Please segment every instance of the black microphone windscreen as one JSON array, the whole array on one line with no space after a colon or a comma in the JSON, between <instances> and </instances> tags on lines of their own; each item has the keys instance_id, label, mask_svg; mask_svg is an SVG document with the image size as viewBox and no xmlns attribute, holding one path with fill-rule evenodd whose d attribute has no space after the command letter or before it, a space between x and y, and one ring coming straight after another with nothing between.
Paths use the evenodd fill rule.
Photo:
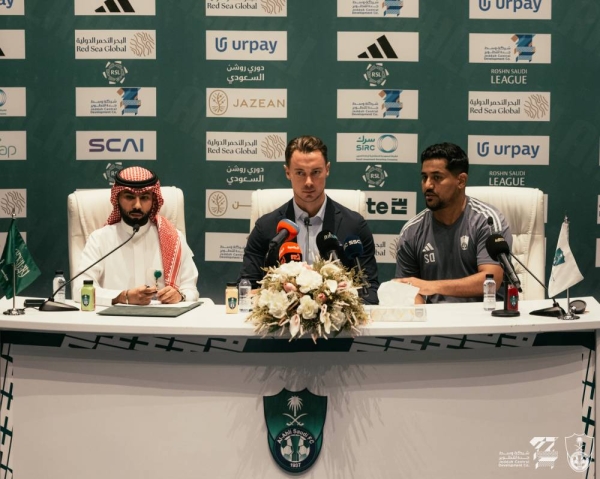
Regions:
<instances>
[{"instance_id":1,"label":"black microphone windscreen","mask_svg":"<svg viewBox=\"0 0 600 479\"><path fill-rule=\"evenodd\" d=\"M136 233L139 231L140 227L141 226L137 223L136 222L133 226L133 232Z\"/></svg>"},{"instance_id":2,"label":"black microphone windscreen","mask_svg":"<svg viewBox=\"0 0 600 479\"><path fill-rule=\"evenodd\" d=\"M321 256L324 257L331 251L337 251L340 244L338 238L331 231L323 230L317 234L316 241L317 247Z\"/></svg>"},{"instance_id":3,"label":"black microphone windscreen","mask_svg":"<svg viewBox=\"0 0 600 479\"><path fill-rule=\"evenodd\" d=\"M345 256L350 259L354 259L362 255L364 250L362 243L359 237L355 235L350 235L345 239L343 246Z\"/></svg>"},{"instance_id":4,"label":"black microphone windscreen","mask_svg":"<svg viewBox=\"0 0 600 479\"><path fill-rule=\"evenodd\" d=\"M508 255L510 252L509 246L503 236L499 234L492 234L487 238L486 243L486 249L491 258L496 261L498 260L498 255L503 253Z\"/></svg>"}]
</instances>

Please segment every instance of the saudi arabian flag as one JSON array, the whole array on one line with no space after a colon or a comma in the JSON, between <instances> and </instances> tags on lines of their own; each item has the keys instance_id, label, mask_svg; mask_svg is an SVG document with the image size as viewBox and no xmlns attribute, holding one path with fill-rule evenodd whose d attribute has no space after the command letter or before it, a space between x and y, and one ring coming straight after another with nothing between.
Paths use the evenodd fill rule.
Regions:
<instances>
[{"instance_id":1,"label":"saudi arabian flag","mask_svg":"<svg viewBox=\"0 0 600 479\"><path fill-rule=\"evenodd\" d=\"M548 287L548 294L550 298L554 298L555 296L583 280L584 279L579 269L571 251L569 244L569 223L567 218L565 217L559 236Z\"/></svg>"},{"instance_id":2,"label":"saudi arabian flag","mask_svg":"<svg viewBox=\"0 0 600 479\"><path fill-rule=\"evenodd\" d=\"M7 299L13 298L13 265L16 271L16 294L18 294L35 280L41 273L29 252L23 239L16 226L15 220L13 219L10 226L7 237L6 242L0 261L0 290L3 290Z\"/></svg>"}]
</instances>

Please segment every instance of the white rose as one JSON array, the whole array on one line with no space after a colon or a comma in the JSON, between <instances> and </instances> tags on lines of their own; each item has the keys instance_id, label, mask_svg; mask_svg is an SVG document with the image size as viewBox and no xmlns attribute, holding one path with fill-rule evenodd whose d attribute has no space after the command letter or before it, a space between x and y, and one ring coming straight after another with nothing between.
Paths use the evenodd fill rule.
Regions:
<instances>
[{"instance_id":1,"label":"white rose","mask_svg":"<svg viewBox=\"0 0 600 479\"><path fill-rule=\"evenodd\" d=\"M280 266L279 269L280 273L286 276L290 277L294 277L299 275L305 268L301 262L291 261Z\"/></svg>"},{"instance_id":2,"label":"white rose","mask_svg":"<svg viewBox=\"0 0 600 479\"><path fill-rule=\"evenodd\" d=\"M289 306L289 301L287 295L284 291L280 291L262 290L257 304L262 307L268 307L269 314L278 319L285 317L287 309Z\"/></svg>"},{"instance_id":3,"label":"white rose","mask_svg":"<svg viewBox=\"0 0 600 479\"><path fill-rule=\"evenodd\" d=\"M319 307L317 303L309 296L305 294L300 300L300 304L297 309L298 314L299 314L305 319L313 319L316 317Z\"/></svg>"},{"instance_id":4,"label":"white rose","mask_svg":"<svg viewBox=\"0 0 600 479\"><path fill-rule=\"evenodd\" d=\"M332 263L328 263L323 266L320 271L323 276L332 277L342 272L342 269L337 265Z\"/></svg>"},{"instance_id":5,"label":"white rose","mask_svg":"<svg viewBox=\"0 0 600 479\"><path fill-rule=\"evenodd\" d=\"M301 292L306 293L314 289L317 289L321 285L323 281L322 276L318 273L312 270L308 269L304 269L296 278L296 282Z\"/></svg>"}]
</instances>

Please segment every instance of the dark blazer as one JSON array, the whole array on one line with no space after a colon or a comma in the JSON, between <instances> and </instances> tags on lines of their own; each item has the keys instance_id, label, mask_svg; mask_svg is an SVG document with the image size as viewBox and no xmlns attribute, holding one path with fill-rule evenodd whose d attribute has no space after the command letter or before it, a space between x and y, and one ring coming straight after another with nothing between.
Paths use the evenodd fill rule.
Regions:
<instances>
[{"instance_id":1,"label":"dark blazer","mask_svg":"<svg viewBox=\"0 0 600 479\"><path fill-rule=\"evenodd\" d=\"M379 285L377 265L375 258L375 248L373 236L364 218L359 214L328 198L324 214L323 230L331 231L340 241L344 241L349 235L355 235L360 237L364 250L360 260L361 266L365 274L365 279L369 282L368 295L364 296L359 289L359 293L367 304L378 304L377 291ZM244 251L243 264L240 276L245 275L250 279L253 288L260 287L256 282L263 279L265 272L261 269L265 264L265 257L268 251L269 242L276 234L279 221L286 218L295 221L293 201L291 200L272 212L264 215L256 221L254 228L250 234ZM349 268L354 267L355 263L340 255L342 263Z\"/></svg>"}]
</instances>

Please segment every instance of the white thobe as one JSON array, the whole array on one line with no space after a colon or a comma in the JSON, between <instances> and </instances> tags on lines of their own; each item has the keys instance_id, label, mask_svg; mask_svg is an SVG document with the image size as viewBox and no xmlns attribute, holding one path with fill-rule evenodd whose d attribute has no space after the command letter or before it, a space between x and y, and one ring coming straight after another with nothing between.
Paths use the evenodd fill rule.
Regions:
<instances>
[{"instance_id":1,"label":"white thobe","mask_svg":"<svg viewBox=\"0 0 600 479\"><path fill-rule=\"evenodd\" d=\"M156 286L155 272L160 270L161 276L158 280L158 289L164 288L164 273L157 226L153 223L149 222L142 227L132 240L96 265L74 281L74 300L80 301L80 292L84 280L93 280L96 292L96 304L102 306L110 306L115 298L123 291L144 285ZM93 232L87 240L79 265L81 271L128 239L133 232L132 228L122 221L112 225L107 225ZM196 301L199 297L197 286L198 272L193 260L193 254L182 233L178 230L181 241L181 264L179 273L175 283L188 301Z\"/></svg>"}]
</instances>

